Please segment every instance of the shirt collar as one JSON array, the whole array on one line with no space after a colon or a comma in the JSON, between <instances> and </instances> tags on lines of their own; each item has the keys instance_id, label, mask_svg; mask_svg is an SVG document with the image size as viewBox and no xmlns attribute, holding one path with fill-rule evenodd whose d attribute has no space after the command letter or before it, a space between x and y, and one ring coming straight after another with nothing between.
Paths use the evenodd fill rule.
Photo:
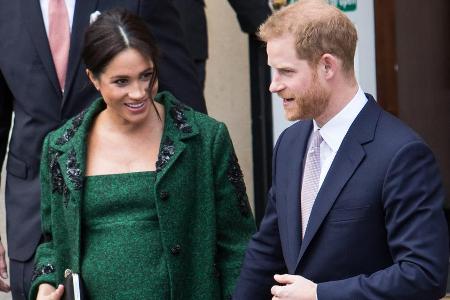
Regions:
<instances>
[{"instance_id":1,"label":"shirt collar","mask_svg":"<svg viewBox=\"0 0 450 300\"><path fill-rule=\"evenodd\" d=\"M323 139L326 143L333 151L333 152L337 152L347 132L351 125L365 105L368 101L360 86L357 92L350 102L337 114L331 119L321 128L320 128L320 133ZM315 120L313 120L314 130L319 129L319 128Z\"/></svg>"}]
</instances>

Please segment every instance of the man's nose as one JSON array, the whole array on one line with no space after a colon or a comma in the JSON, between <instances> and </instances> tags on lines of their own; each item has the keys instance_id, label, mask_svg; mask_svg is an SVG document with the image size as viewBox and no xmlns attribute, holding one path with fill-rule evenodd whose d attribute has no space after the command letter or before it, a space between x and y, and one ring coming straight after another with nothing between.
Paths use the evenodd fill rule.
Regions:
<instances>
[{"instance_id":1,"label":"man's nose","mask_svg":"<svg viewBox=\"0 0 450 300\"><path fill-rule=\"evenodd\" d=\"M283 84L274 78L273 78L269 87L269 91L272 93L276 93L284 89L284 84Z\"/></svg>"}]
</instances>

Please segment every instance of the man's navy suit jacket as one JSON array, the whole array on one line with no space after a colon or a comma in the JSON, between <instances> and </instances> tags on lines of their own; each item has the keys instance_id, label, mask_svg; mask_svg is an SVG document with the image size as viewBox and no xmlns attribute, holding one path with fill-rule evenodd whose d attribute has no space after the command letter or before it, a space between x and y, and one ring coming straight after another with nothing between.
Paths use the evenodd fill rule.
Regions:
<instances>
[{"instance_id":1,"label":"man's navy suit jacket","mask_svg":"<svg viewBox=\"0 0 450 300\"><path fill-rule=\"evenodd\" d=\"M102 11L119 6L128 9L147 21L161 51L159 79L160 90L169 90L180 100L199 111L206 112L203 94L192 60L184 43L177 13L169 0L77 0L73 19L67 77L64 96L60 90L38 0L0 0L0 169L7 149L12 112L15 116L7 163L6 196L7 228L9 257L19 261L26 261L33 255L40 238L40 189L38 175L42 141L47 133L63 124L66 120L87 107L99 94L89 83L80 57L84 32L89 23L90 14L96 11Z\"/></svg>"},{"instance_id":2,"label":"man's navy suit jacket","mask_svg":"<svg viewBox=\"0 0 450 300\"><path fill-rule=\"evenodd\" d=\"M301 121L293 125L282 133L274 150L273 165L273 178L265 215L259 230L250 241L235 293L234 299L271 299L270 288L274 284L273 275L286 273L304 276L318 284L318 299L368 299L372 300L403 299L438 299L445 294L449 251L447 229L442 208L444 194L438 168L432 153L425 143L410 129L378 106L371 96L367 95L369 101L352 124L341 145L317 195L303 241L301 237L300 187L302 180L302 167L309 136L312 130L312 121Z\"/></svg>"}]
</instances>

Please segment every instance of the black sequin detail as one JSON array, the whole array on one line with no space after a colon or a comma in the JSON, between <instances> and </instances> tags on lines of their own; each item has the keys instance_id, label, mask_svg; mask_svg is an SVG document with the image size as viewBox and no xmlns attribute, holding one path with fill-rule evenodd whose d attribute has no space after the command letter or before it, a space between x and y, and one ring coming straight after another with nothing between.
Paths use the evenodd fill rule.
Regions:
<instances>
[{"instance_id":1,"label":"black sequin detail","mask_svg":"<svg viewBox=\"0 0 450 300\"><path fill-rule=\"evenodd\" d=\"M182 110L187 110L185 111L189 110L189 107L183 103L178 101L171 101L171 102L173 106L177 106L178 108Z\"/></svg>"},{"instance_id":2,"label":"black sequin detail","mask_svg":"<svg viewBox=\"0 0 450 300\"><path fill-rule=\"evenodd\" d=\"M170 110L170 114L174 121L176 127L184 133L191 133L192 129L191 125L187 123L187 119L185 115L183 110L187 109L183 104L179 103L175 103L173 107Z\"/></svg>"},{"instance_id":3,"label":"black sequin detail","mask_svg":"<svg viewBox=\"0 0 450 300\"><path fill-rule=\"evenodd\" d=\"M76 158L76 153L74 149L73 149L69 152L68 156L69 158L66 164L66 173L68 176L70 181L74 184L74 188L77 190L81 189L83 185L83 180L82 173L79 167L79 165Z\"/></svg>"},{"instance_id":4,"label":"black sequin detail","mask_svg":"<svg viewBox=\"0 0 450 300\"><path fill-rule=\"evenodd\" d=\"M56 270L54 266L50 264L46 264L46 265L37 266L37 265L34 266L33 275L31 280L33 281L37 279L40 276L52 273Z\"/></svg>"},{"instance_id":5,"label":"black sequin detail","mask_svg":"<svg viewBox=\"0 0 450 300\"><path fill-rule=\"evenodd\" d=\"M245 184L243 178L243 174L239 165L237 157L233 152L229 158L228 163L229 163L227 175L229 180L232 184L237 194L238 202L238 206L241 214L245 216L249 216L250 212L250 208L248 204Z\"/></svg>"},{"instance_id":6,"label":"black sequin detail","mask_svg":"<svg viewBox=\"0 0 450 300\"><path fill-rule=\"evenodd\" d=\"M83 111L73 118L71 126L67 128L63 135L57 139L55 143L58 145L63 145L67 143L74 135L81 124L83 120L85 113L85 111Z\"/></svg>"},{"instance_id":7,"label":"black sequin detail","mask_svg":"<svg viewBox=\"0 0 450 300\"><path fill-rule=\"evenodd\" d=\"M64 196L64 203L65 207L67 207L68 197L67 197L69 192L66 184L64 180L58 160L61 154L61 152L56 150L52 148L49 149L50 161L50 165L49 165L51 173L52 192L55 193L55 192Z\"/></svg>"},{"instance_id":8,"label":"black sequin detail","mask_svg":"<svg viewBox=\"0 0 450 300\"><path fill-rule=\"evenodd\" d=\"M174 143L171 139L167 137L163 143L161 149L161 150L158 156L158 160L156 163L156 171L158 172L162 170L170 159L174 154L175 152L175 148Z\"/></svg>"}]
</instances>

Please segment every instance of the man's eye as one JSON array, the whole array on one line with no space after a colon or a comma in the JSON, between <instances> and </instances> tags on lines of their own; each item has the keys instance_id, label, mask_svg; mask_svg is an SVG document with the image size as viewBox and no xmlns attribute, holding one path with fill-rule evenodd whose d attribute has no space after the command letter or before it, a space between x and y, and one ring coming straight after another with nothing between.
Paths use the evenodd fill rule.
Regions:
<instances>
[{"instance_id":1,"label":"man's eye","mask_svg":"<svg viewBox=\"0 0 450 300\"><path fill-rule=\"evenodd\" d=\"M293 73L293 70L285 69L281 70L280 71L281 74L285 74L288 75Z\"/></svg>"}]
</instances>

